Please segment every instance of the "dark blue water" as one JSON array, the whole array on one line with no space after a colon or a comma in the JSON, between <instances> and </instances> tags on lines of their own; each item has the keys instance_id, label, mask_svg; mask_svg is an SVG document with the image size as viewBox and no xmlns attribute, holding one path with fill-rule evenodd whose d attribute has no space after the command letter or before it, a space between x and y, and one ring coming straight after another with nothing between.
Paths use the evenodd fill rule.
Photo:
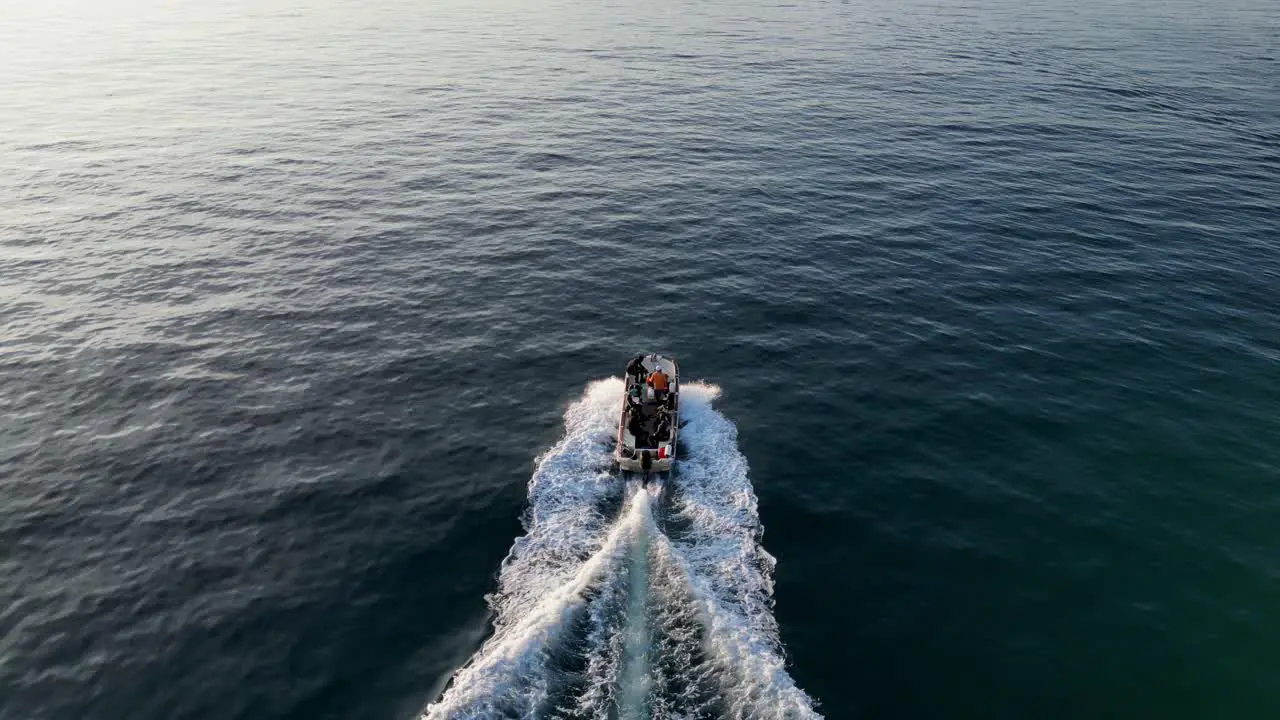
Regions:
<instances>
[{"instance_id":1,"label":"dark blue water","mask_svg":"<svg viewBox=\"0 0 1280 720\"><path fill-rule=\"evenodd\" d=\"M915 718L1280 717L1280 18L1275 2L697 2L517 2L56 0L0 8L0 719L17 720L413 718L432 702L433 717L807 717ZM603 466L616 376L641 348L675 353L694 397L682 473L654 495L627 490Z\"/></svg>"}]
</instances>

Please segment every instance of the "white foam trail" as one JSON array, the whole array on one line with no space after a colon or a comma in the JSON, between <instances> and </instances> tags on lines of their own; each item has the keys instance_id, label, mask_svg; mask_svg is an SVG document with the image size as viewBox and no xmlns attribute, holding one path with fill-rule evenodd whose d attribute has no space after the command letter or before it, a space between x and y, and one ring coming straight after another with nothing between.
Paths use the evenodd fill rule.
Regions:
<instances>
[{"instance_id":1,"label":"white foam trail","mask_svg":"<svg viewBox=\"0 0 1280 720\"><path fill-rule=\"evenodd\" d=\"M632 494L615 524L604 513L616 506L622 489L618 478L606 471L624 384L612 378L589 385L583 397L566 411L566 436L540 459L530 484L525 535L517 540L501 568L498 591L488 598L494 611L494 634L457 674L443 696L423 712L429 720L502 717L533 718L552 709L582 718L702 717L708 712L739 720L817 718L813 702L788 676L772 608L774 559L758 545L761 531L746 462L736 445L736 427L710 406L719 388L694 382L682 385L681 419L688 422L680 436L689 456L677 464L675 512L689 529L673 543L655 525L651 499L662 494L660 484ZM551 661L572 628L583 676L573 698L553 697L557 673ZM657 614L657 629L648 627L649 604Z\"/></svg>"},{"instance_id":2,"label":"white foam trail","mask_svg":"<svg viewBox=\"0 0 1280 720\"><path fill-rule=\"evenodd\" d=\"M688 532L675 544L662 538L656 545L661 557L683 569L708 630L705 650L722 670L728 716L734 718L819 718L812 699L797 687L787 672L773 609L772 572L777 561L758 544L763 530L758 519L757 500L749 479L746 459L737 448L737 427L710 406L721 390L713 385L685 383L681 393L681 419L688 422L680 437L689 457L680 462L676 484L678 491L674 511L689 522Z\"/></svg>"},{"instance_id":3,"label":"white foam trail","mask_svg":"<svg viewBox=\"0 0 1280 720\"><path fill-rule=\"evenodd\" d=\"M590 628L584 641L586 664L584 674L586 682L581 695L575 699L573 717L584 718L607 718L609 709L614 702L615 688L614 680L622 663L624 638L616 632L613 621L624 598L622 583L602 583L600 593L590 603L588 609Z\"/></svg>"},{"instance_id":4,"label":"white foam trail","mask_svg":"<svg viewBox=\"0 0 1280 720\"><path fill-rule=\"evenodd\" d=\"M649 676L651 639L646 619L648 592L648 552L651 523L650 494L641 488L634 496L635 511L643 516L637 526L631 551L631 564L629 570L629 587L625 628L624 661L619 680L618 708L620 720L642 720L649 716L647 700L650 689Z\"/></svg>"},{"instance_id":5,"label":"white foam trail","mask_svg":"<svg viewBox=\"0 0 1280 720\"><path fill-rule=\"evenodd\" d=\"M517 539L501 568L498 591L488 598L494 613L494 634L468 664L458 671L441 700L425 708L425 718L531 717L547 698L550 683L546 669L549 651L586 602L584 594L602 574L615 572L638 519L645 517L632 512L605 534L607 520L598 509L619 487L617 478L607 472L610 444L623 389L621 380L612 379L591 383L583 397L569 408L565 416L566 437L538 460L537 468L529 484L529 506L525 517L526 535Z\"/></svg>"},{"instance_id":6,"label":"white foam trail","mask_svg":"<svg viewBox=\"0 0 1280 720\"><path fill-rule=\"evenodd\" d=\"M649 493L637 492L638 486L628 487L628 493L635 493L629 513L619 521L635 523L633 542L630 552L631 561L625 576L629 581L624 584L621 572L600 586L598 594L589 603L590 628L582 648L586 656L585 681L581 695L572 701L573 717L606 720L617 707L639 707L647 690L635 694L640 682L647 683L648 656L643 654L643 645L636 643L648 634L645 618L636 608L643 605L647 592L647 559L649 534L656 531L653 521L651 506L657 484L650 484ZM619 631L619 617L626 623L625 629Z\"/></svg>"}]
</instances>

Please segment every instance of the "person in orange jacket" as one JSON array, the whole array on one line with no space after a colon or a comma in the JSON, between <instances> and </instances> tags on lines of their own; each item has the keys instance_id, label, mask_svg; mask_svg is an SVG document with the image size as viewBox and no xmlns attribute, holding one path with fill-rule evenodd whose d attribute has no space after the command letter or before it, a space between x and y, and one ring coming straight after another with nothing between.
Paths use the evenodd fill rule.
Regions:
<instances>
[{"instance_id":1,"label":"person in orange jacket","mask_svg":"<svg viewBox=\"0 0 1280 720\"><path fill-rule=\"evenodd\" d=\"M648 385L654 388L656 399L660 400L664 399L669 388L669 380L667 375L660 368L655 370L648 376L647 381Z\"/></svg>"}]
</instances>

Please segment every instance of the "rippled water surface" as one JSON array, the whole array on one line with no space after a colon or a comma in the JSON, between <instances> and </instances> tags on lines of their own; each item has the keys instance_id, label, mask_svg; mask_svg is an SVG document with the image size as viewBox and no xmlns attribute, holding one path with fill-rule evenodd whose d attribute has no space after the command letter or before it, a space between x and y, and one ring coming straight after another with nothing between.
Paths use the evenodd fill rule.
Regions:
<instances>
[{"instance_id":1,"label":"rippled water surface","mask_svg":"<svg viewBox=\"0 0 1280 720\"><path fill-rule=\"evenodd\" d=\"M1280 709L1280 5L1262 0L699 2L679 0L324 0L202 3L185 0L0 0L0 710L2 720L340 719L515 716L937 718L1277 718ZM607 474L608 434L622 366L637 349L663 349L679 357L690 394L685 470L659 491L628 489Z\"/></svg>"}]
</instances>

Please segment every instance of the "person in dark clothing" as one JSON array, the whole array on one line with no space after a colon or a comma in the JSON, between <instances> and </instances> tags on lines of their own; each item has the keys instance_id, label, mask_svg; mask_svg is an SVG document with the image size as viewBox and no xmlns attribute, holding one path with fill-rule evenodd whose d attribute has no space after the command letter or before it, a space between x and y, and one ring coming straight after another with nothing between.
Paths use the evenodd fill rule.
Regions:
<instances>
[{"instance_id":1,"label":"person in dark clothing","mask_svg":"<svg viewBox=\"0 0 1280 720\"><path fill-rule=\"evenodd\" d=\"M670 416L664 412L659 418L654 435L655 439L659 442L664 442L670 439L670 429L671 425Z\"/></svg>"},{"instance_id":2,"label":"person in dark clothing","mask_svg":"<svg viewBox=\"0 0 1280 720\"><path fill-rule=\"evenodd\" d=\"M635 439L635 447L643 447L647 441L642 420L638 412L631 411L628 425L628 430Z\"/></svg>"},{"instance_id":3,"label":"person in dark clothing","mask_svg":"<svg viewBox=\"0 0 1280 720\"><path fill-rule=\"evenodd\" d=\"M639 380L643 379L645 369L643 365L644 355L637 355L628 365L626 369L627 374L634 376Z\"/></svg>"}]
</instances>

